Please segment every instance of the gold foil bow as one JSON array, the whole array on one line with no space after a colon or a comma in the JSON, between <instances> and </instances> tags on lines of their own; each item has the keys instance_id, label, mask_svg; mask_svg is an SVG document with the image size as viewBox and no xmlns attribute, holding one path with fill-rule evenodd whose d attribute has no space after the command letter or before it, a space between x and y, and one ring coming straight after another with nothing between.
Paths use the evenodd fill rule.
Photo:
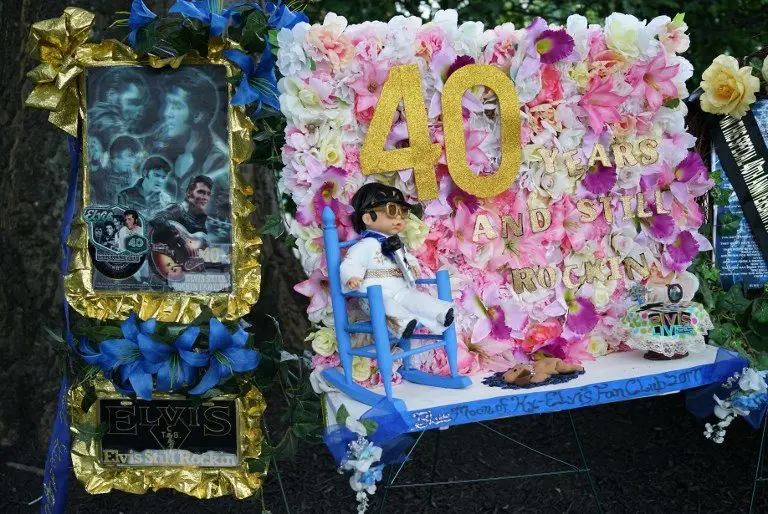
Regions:
<instances>
[{"instance_id":1,"label":"gold foil bow","mask_svg":"<svg viewBox=\"0 0 768 514\"><path fill-rule=\"evenodd\" d=\"M96 44L87 42L89 34L95 18L94 14L76 7L67 7L61 17L41 21L33 24L29 41L29 53L42 63L26 75L37 85L26 99L25 105L49 111L49 121L69 134L77 137L81 105L80 95L77 83L85 65L100 61L135 58L133 51L117 41L111 40Z\"/></svg>"}]
</instances>

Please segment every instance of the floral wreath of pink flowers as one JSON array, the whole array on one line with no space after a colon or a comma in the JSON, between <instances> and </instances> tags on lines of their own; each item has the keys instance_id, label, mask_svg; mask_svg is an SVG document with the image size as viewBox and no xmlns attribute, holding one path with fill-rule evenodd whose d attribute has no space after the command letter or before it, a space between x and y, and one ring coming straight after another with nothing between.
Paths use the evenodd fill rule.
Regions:
<instances>
[{"instance_id":1,"label":"floral wreath of pink flowers","mask_svg":"<svg viewBox=\"0 0 768 514\"><path fill-rule=\"evenodd\" d=\"M478 21L458 24L455 10L439 11L431 22L399 16L389 21L348 25L345 19L330 12L322 24L301 24L279 32L280 106L288 121L279 186L297 205L296 217L288 220L301 263L309 278L294 288L311 299L308 309L316 368L339 365L323 253L321 211L328 205L336 214L342 239L357 238L349 220L351 196L364 183L376 180L398 187L411 203L419 203L412 170L366 176L361 171L359 154L390 69L402 64L418 65L431 140L444 146L435 170L439 197L422 203L422 219L411 214L402 235L428 276L441 268L450 270L458 312L459 365L462 373L505 370L541 351L574 363L620 349L619 319L634 302L627 290L638 282L662 282L683 274L698 252L712 248L698 232L704 218L696 199L714 186L699 155L691 151L696 139L685 130L687 81L692 75L692 65L680 55L690 46L683 17L660 16L647 23L627 14L611 14L603 26L589 25L582 15L570 15L564 28L548 24L540 17L522 29L508 23L486 31ZM515 86L520 102L522 161L517 177L509 189L493 198L478 198L457 188L446 165L440 96L445 82L455 70L469 64L492 65L508 75ZM498 103L489 88L474 87L462 99L467 161L474 174L493 175L502 156ZM573 177L561 157L571 151L586 164L596 143L608 150L616 141L634 145L649 139L655 140L656 162L618 167L601 163L587 168L583 177ZM562 272L613 258L644 260L650 273L643 277L624 273L618 278L573 284ZM546 209L552 217L546 230L503 237L475 237L480 213L499 230L505 216L515 217L537 209ZM546 288L515 290L509 270L553 268L557 279ZM381 381L375 361L355 356L353 379L370 387ZM408 139L408 126L401 106L388 136L387 148L400 148ZM449 373L445 354L440 350L422 355L418 367L432 373ZM622 196L644 199L653 217L622 217ZM561 156L553 170L546 167L540 150L549 155L556 148ZM585 198L599 215L585 223Z\"/></svg>"}]
</instances>

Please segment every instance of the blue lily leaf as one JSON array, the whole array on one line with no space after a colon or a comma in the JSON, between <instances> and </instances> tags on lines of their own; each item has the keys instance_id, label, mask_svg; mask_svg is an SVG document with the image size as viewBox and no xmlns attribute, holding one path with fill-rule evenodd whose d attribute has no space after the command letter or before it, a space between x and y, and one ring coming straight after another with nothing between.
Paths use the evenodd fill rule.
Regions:
<instances>
[{"instance_id":1,"label":"blue lily leaf","mask_svg":"<svg viewBox=\"0 0 768 514\"><path fill-rule=\"evenodd\" d=\"M135 46L138 30L148 24L156 18L156 15L146 6L142 0L133 0L128 21L128 25L131 30L128 37L131 46Z\"/></svg>"}]
</instances>

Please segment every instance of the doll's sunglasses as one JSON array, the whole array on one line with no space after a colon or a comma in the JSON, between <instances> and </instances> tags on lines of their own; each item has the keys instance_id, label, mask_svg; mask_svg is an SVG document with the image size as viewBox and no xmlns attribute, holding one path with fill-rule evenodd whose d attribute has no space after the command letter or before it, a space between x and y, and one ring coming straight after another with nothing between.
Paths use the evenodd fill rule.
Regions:
<instances>
[{"instance_id":1,"label":"doll's sunglasses","mask_svg":"<svg viewBox=\"0 0 768 514\"><path fill-rule=\"evenodd\" d=\"M409 211L408 208L393 202L389 202L381 207L371 209L372 211L385 214L390 218L394 218L399 217L404 219L407 215Z\"/></svg>"}]
</instances>

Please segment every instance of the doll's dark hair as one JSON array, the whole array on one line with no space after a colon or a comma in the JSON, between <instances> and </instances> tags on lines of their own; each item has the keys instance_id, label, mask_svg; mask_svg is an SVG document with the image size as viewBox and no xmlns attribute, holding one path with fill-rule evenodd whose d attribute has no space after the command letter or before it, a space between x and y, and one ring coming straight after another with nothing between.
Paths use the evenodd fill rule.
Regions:
<instances>
[{"instance_id":1,"label":"doll's dark hair","mask_svg":"<svg viewBox=\"0 0 768 514\"><path fill-rule=\"evenodd\" d=\"M364 213L368 213L375 222L377 214L371 209L390 202L394 202L399 204L408 209L412 207L404 199L402 192L392 186L375 182L371 182L362 186L352 197L351 202L354 212L351 216L351 221L354 229L358 234L366 229L362 219Z\"/></svg>"}]
</instances>

